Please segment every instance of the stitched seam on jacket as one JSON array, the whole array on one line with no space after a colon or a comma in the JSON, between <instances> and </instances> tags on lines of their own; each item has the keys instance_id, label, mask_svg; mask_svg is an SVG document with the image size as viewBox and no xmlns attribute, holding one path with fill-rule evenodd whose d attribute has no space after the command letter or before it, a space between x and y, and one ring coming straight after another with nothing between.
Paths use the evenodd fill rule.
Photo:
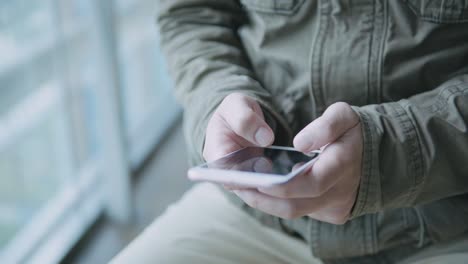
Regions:
<instances>
[{"instance_id":1,"label":"stitched seam on jacket","mask_svg":"<svg viewBox=\"0 0 468 264\"><path fill-rule=\"evenodd\" d=\"M389 29L389 22L390 16L388 11L389 7L388 1L384 0L383 7L383 30L384 32L380 41L380 51L378 57L379 57L379 61L377 65L379 68L378 74L379 74L378 82L377 97L377 102L381 102L382 100L383 78L383 74L384 68L383 63L384 59L383 59L386 46L386 42Z\"/></svg>"},{"instance_id":2,"label":"stitched seam on jacket","mask_svg":"<svg viewBox=\"0 0 468 264\"><path fill-rule=\"evenodd\" d=\"M310 74L310 77L308 81L308 88L311 105L314 118L318 117L317 104L317 100L314 93L314 76L313 72L314 68L314 63L315 55L314 51L317 44L318 43L317 38L319 37L320 27L322 23L320 20L320 8L321 7L317 6L318 24L314 29L313 31L315 32L312 37L310 42L311 44L309 49L308 60L308 67L307 69Z\"/></svg>"},{"instance_id":3,"label":"stitched seam on jacket","mask_svg":"<svg viewBox=\"0 0 468 264\"><path fill-rule=\"evenodd\" d=\"M385 40L383 36L382 30L385 30L385 8L384 6L386 1L374 0L372 1L373 7L373 30L369 45L368 71L368 84L367 82L368 95L367 102L380 102L381 76L381 69L383 41ZM375 238L377 234L377 229L375 228L373 215L369 215L366 219L366 228L368 231L364 241L366 248L365 250L366 254L374 253L378 246Z\"/></svg>"},{"instance_id":4,"label":"stitched seam on jacket","mask_svg":"<svg viewBox=\"0 0 468 264\"><path fill-rule=\"evenodd\" d=\"M323 52L325 32L328 25L328 16L323 15L323 9L327 8L327 13L329 10L329 5L328 1L318 1L318 17L319 15L316 38L314 42L311 57L312 64L311 65L311 85L315 101L315 116L320 116L324 109L323 96L320 89L320 84L322 80L321 72L322 54ZM311 248L313 253L317 256L321 256L320 240L325 238L320 237L321 230L320 221L313 221L311 236Z\"/></svg>"},{"instance_id":5,"label":"stitched seam on jacket","mask_svg":"<svg viewBox=\"0 0 468 264\"><path fill-rule=\"evenodd\" d=\"M368 45L369 45L366 64L367 76L366 85L367 85L366 89L367 95L366 101L368 105L369 104L375 99L374 96L374 92L370 90L375 87L370 84L374 82L373 77L373 73L375 69L373 63L372 65L373 51L373 45L375 33L375 31L377 27L375 22L376 20L376 5L378 4L374 3L379 0L372 0L373 9L371 10L373 11L372 16L372 31L371 36L370 36Z\"/></svg>"},{"instance_id":6,"label":"stitched seam on jacket","mask_svg":"<svg viewBox=\"0 0 468 264\"><path fill-rule=\"evenodd\" d=\"M328 26L328 21L329 17L323 14L324 8L328 14L330 7L328 1L323 1L319 1L319 22L317 35L314 44L313 43L314 48L312 56L312 67L311 78L312 90L314 91L315 103L316 103L315 108L316 113L315 114L317 117L321 115L325 109L324 100L322 90L323 89L322 84L323 79L321 66L323 57L324 44L325 33Z\"/></svg>"},{"instance_id":7,"label":"stitched seam on jacket","mask_svg":"<svg viewBox=\"0 0 468 264\"><path fill-rule=\"evenodd\" d=\"M285 15L291 15L297 12L304 2L306 0L291 0L287 3L282 3L278 0L272 0L268 1L262 0L241 0L242 4L248 9L261 12L274 14Z\"/></svg>"},{"instance_id":8,"label":"stitched seam on jacket","mask_svg":"<svg viewBox=\"0 0 468 264\"><path fill-rule=\"evenodd\" d=\"M320 222L316 220L312 219L309 221L310 237L310 242L312 255L316 256L320 256L319 240L320 232Z\"/></svg>"},{"instance_id":9,"label":"stitched seam on jacket","mask_svg":"<svg viewBox=\"0 0 468 264\"><path fill-rule=\"evenodd\" d=\"M407 102L406 100L402 100L401 102L394 104L394 109L396 113L396 117L400 124L403 129L404 134L408 137L408 142L404 146L406 156L409 160L407 170L408 176L412 177L412 185L409 190L407 194L408 204L412 204L414 201L418 192L418 190L424 178L423 171L422 151L421 149L419 136L417 132L416 127L408 112L406 108Z\"/></svg>"},{"instance_id":10,"label":"stitched seam on jacket","mask_svg":"<svg viewBox=\"0 0 468 264\"><path fill-rule=\"evenodd\" d=\"M415 15L422 20L431 22L435 23L446 24L450 24L463 23L468 22L468 9L463 10L460 14L459 16L463 18L454 18L455 15L451 12L446 10L443 12L447 13L447 17L442 17L441 15L442 13L440 8L429 7L424 10L429 11L430 11L430 14L422 14L415 5L408 0L405 0L408 6ZM433 15L436 14L438 15Z\"/></svg>"},{"instance_id":11,"label":"stitched seam on jacket","mask_svg":"<svg viewBox=\"0 0 468 264\"><path fill-rule=\"evenodd\" d=\"M368 95L367 102L368 104L373 103L380 102L379 92L380 88L380 72L381 52L380 50L382 45L381 43L383 38L382 35L384 20L381 1L377 0L373 0L373 26L372 35L369 42L369 50L367 70L367 87Z\"/></svg>"},{"instance_id":12,"label":"stitched seam on jacket","mask_svg":"<svg viewBox=\"0 0 468 264\"><path fill-rule=\"evenodd\" d=\"M461 84L456 84L449 86L446 88L441 90L437 96L437 99L435 103L431 108L432 108L432 112L436 114L439 114L446 110L448 106L447 102L449 101L451 97L461 95L468 93L468 88L465 84L459 83Z\"/></svg>"},{"instance_id":13,"label":"stitched seam on jacket","mask_svg":"<svg viewBox=\"0 0 468 264\"><path fill-rule=\"evenodd\" d=\"M361 179L363 182L361 187L364 187L365 193L364 191L362 196L359 202L359 206L356 213L359 215L364 209L367 199L369 191L369 185L370 179L372 172L373 152L372 144L373 140L373 136L370 125L370 121L367 116L367 114L363 113L362 118L365 134L364 138L368 138L368 142L366 142L364 150L364 158L367 152L367 161L365 158L364 161L363 176L365 176Z\"/></svg>"},{"instance_id":14,"label":"stitched seam on jacket","mask_svg":"<svg viewBox=\"0 0 468 264\"><path fill-rule=\"evenodd\" d=\"M363 131L364 146L363 151L363 164L360 187L354 211L351 216L352 217L360 216L366 208L369 211L374 211L376 208L375 204L368 205L368 199L370 188L373 188L371 182L371 177L376 175L372 175L373 171L375 159L377 159L374 148L375 141L375 137L372 131L373 129L373 124L372 124L369 116L363 111L357 111L360 115Z\"/></svg>"}]
</instances>

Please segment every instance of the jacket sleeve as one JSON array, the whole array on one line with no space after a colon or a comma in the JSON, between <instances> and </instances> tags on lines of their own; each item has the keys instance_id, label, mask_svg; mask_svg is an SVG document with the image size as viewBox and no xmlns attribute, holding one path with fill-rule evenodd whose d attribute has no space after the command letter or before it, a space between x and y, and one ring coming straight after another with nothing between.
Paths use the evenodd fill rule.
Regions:
<instances>
[{"instance_id":1,"label":"jacket sleeve","mask_svg":"<svg viewBox=\"0 0 468 264\"><path fill-rule=\"evenodd\" d=\"M269 116L273 116L272 120L279 121L284 129L288 127L281 116L273 108L271 95L255 78L248 59L243 50L243 46L236 31L248 19L237 0L161 0L159 4L158 23L163 51L168 59L169 69L175 81L175 93L178 100L183 106L185 110L184 120L189 156L192 165L203 162L202 152L206 127L212 113L228 93L241 92L254 98L260 103Z\"/></svg>"},{"instance_id":2,"label":"jacket sleeve","mask_svg":"<svg viewBox=\"0 0 468 264\"><path fill-rule=\"evenodd\" d=\"M161 0L159 3L158 22L163 50L168 60L169 68L175 82L175 95L184 108L184 126L190 163L194 165L203 162L202 152L207 124L214 110L227 95L234 92L241 92L256 99L261 105L264 112L266 121L271 127L279 138L292 138L292 133L284 118L276 111L278 107L274 105L271 95L256 79L237 33L238 28L248 20L237 0ZM235 204L265 225L291 234L296 233L285 226L281 219L250 208L237 197L225 191L228 198Z\"/></svg>"},{"instance_id":3,"label":"jacket sleeve","mask_svg":"<svg viewBox=\"0 0 468 264\"><path fill-rule=\"evenodd\" d=\"M468 75L461 75L441 85L436 89L396 102L386 103L353 108L359 114L362 122L364 143L363 170L358 197L352 213L352 217L393 208L399 208L420 205L445 198L468 193Z\"/></svg>"}]
</instances>

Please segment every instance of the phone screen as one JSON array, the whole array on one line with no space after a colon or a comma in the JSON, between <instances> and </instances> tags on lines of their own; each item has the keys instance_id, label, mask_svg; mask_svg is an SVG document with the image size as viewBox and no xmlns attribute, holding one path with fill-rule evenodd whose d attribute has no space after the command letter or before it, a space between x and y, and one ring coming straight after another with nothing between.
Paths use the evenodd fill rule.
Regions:
<instances>
[{"instance_id":1,"label":"phone screen","mask_svg":"<svg viewBox=\"0 0 468 264\"><path fill-rule=\"evenodd\" d=\"M222 158L204 165L204 168L228 170L254 172L269 174L273 174L285 176L296 169L315 158L319 154L315 153L308 155L301 152L293 150L277 148L248 147L232 153Z\"/></svg>"}]
</instances>

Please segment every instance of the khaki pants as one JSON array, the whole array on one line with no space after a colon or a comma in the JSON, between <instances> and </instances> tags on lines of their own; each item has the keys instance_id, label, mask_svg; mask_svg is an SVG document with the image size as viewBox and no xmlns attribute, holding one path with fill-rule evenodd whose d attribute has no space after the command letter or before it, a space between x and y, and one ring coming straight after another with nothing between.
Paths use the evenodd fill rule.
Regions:
<instances>
[{"instance_id":1,"label":"khaki pants","mask_svg":"<svg viewBox=\"0 0 468 264\"><path fill-rule=\"evenodd\" d=\"M170 206L166 212L160 217L112 261L112 263L165 263L220 264L243 263L299 263L323 263L318 259L313 257L307 244L264 226L230 203L217 187L210 184L204 183L194 187L185 194L180 201ZM411 263L446 263L451 264L468 263L468 254L451 254L417 261Z\"/></svg>"}]
</instances>

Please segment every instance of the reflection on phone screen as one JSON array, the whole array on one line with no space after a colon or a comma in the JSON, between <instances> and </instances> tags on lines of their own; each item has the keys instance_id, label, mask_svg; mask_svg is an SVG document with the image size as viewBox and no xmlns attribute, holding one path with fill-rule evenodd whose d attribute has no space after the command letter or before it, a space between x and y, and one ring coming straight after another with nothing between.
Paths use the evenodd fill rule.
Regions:
<instances>
[{"instance_id":1,"label":"reflection on phone screen","mask_svg":"<svg viewBox=\"0 0 468 264\"><path fill-rule=\"evenodd\" d=\"M313 159L319 154L316 154L309 156L297 151L271 148L252 147L248 147L232 153L227 156L213 162L205 164L206 168L229 170L264 173L269 174L286 175Z\"/></svg>"}]
</instances>

